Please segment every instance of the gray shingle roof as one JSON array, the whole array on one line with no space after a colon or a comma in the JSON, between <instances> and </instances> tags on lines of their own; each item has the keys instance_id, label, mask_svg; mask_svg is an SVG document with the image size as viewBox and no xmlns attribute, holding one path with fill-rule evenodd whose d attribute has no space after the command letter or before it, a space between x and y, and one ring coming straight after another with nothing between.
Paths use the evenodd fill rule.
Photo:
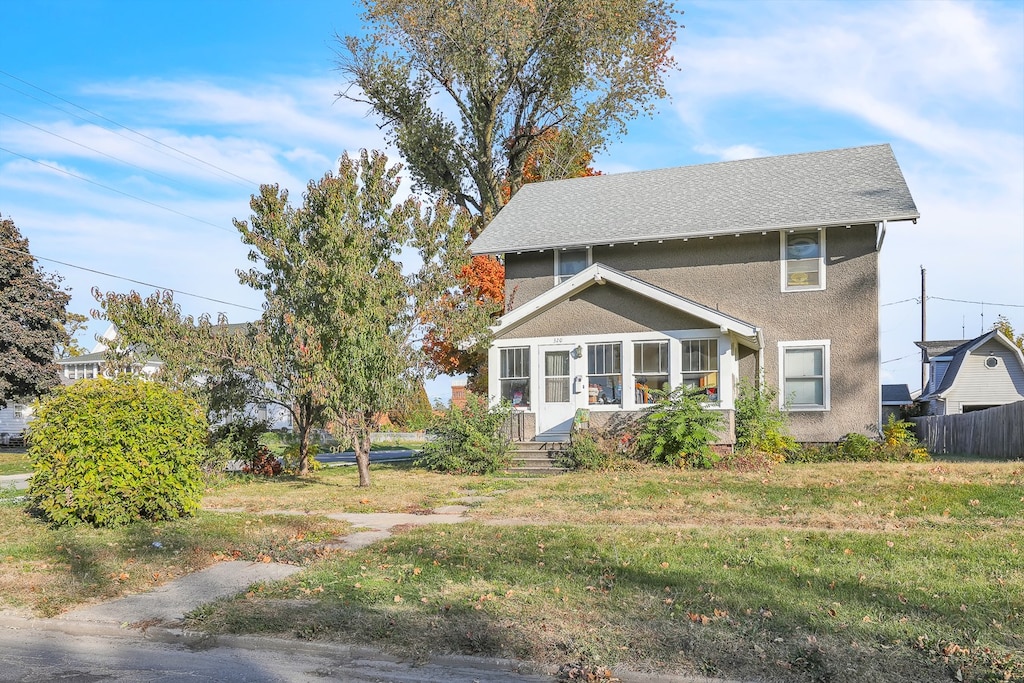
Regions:
<instances>
[{"instance_id":1,"label":"gray shingle roof","mask_svg":"<svg viewBox=\"0 0 1024 683\"><path fill-rule=\"evenodd\" d=\"M525 185L497 215L472 245L473 253L492 253L630 241L642 241L765 230L919 218L919 214L889 144L872 146L545 182Z\"/></svg>"},{"instance_id":2,"label":"gray shingle roof","mask_svg":"<svg viewBox=\"0 0 1024 683\"><path fill-rule=\"evenodd\" d=\"M913 401L907 384L893 384L889 385L883 384L881 388L881 401L882 405L910 405Z\"/></svg>"}]
</instances>

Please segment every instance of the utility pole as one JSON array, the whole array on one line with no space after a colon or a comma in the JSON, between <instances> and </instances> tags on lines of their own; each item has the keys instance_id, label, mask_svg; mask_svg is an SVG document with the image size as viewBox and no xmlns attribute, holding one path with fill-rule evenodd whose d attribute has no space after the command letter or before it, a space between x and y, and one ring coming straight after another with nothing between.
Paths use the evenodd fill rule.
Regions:
<instances>
[{"instance_id":1,"label":"utility pole","mask_svg":"<svg viewBox=\"0 0 1024 683\"><path fill-rule=\"evenodd\" d=\"M922 394L925 391L928 380L928 355L923 343L927 340L926 323L926 270L921 265L921 335L922 347L921 351L922 357L922 365L921 369L922 383Z\"/></svg>"}]
</instances>

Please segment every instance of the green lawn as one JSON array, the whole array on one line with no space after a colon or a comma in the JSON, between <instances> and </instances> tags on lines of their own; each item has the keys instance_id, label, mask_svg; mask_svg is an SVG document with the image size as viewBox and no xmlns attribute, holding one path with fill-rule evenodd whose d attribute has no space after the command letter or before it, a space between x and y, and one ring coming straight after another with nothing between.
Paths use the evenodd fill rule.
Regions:
<instances>
[{"instance_id":1,"label":"green lawn","mask_svg":"<svg viewBox=\"0 0 1024 683\"><path fill-rule=\"evenodd\" d=\"M31 473L32 467L25 451L21 449L17 450L11 450L5 449L0 451L0 475L19 474Z\"/></svg>"},{"instance_id":2,"label":"green lawn","mask_svg":"<svg viewBox=\"0 0 1024 683\"><path fill-rule=\"evenodd\" d=\"M308 509L416 509L450 501L459 495L491 492L494 497L471 510L477 524L411 530L361 552L335 556L256 596L218 603L194 614L193 627L215 631L279 634L382 645L410 655L444 651L524 658L554 664L578 663L784 681L889 681L956 680L994 680L1024 676L1024 570L1020 551L1024 534L1024 463L935 462L920 464L845 464L784 466L762 473L697 472L652 468L605 474L580 473L533 480L439 476L413 469L386 468L375 471L375 488L368 492L354 487L354 472L325 474L292 490L297 499L269 493L284 482L227 486L210 499L244 500L249 511L286 500Z\"/></svg>"},{"instance_id":3,"label":"green lawn","mask_svg":"<svg viewBox=\"0 0 1024 683\"><path fill-rule=\"evenodd\" d=\"M206 492L203 513L192 520L109 531L49 531L12 504L0 505L0 604L50 614L82 601L139 589L221 559L273 557L303 563L306 569L285 581L195 610L189 627L214 632L259 633L377 645L411 657L448 652L522 658L555 665L605 665L766 681L1024 681L1024 463L1020 462L947 461L916 464L847 463L779 466L770 471L740 473L644 467L613 473L573 473L548 478L462 477L434 474L406 465L374 465L372 489L360 489L354 468L325 469L306 479L224 476ZM339 511L424 511L472 496L470 524L401 529L389 540L356 552L319 553L313 542L344 531L344 526L316 514ZM302 517L272 515L279 509L313 513ZM172 552L152 549L157 538Z\"/></svg>"}]
</instances>

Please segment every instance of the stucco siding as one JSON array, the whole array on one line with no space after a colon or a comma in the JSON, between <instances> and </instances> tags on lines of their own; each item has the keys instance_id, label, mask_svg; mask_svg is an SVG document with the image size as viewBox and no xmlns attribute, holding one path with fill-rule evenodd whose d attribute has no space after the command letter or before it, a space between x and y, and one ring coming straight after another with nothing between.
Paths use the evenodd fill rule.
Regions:
<instances>
[{"instance_id":1,"label":"stucco siding","mask_svg":"<svg viewBox=\"0 0 1024 683\"><path fill-rule=\"evenodd\" d=\"M518 339L536 337L566 337L584 334L617 333L630 333L676 329L700 329L708 327L708 323L613 285L595 285L543 312L506 332L500 332L495 336L502 339Z\"/></svg>"},{"instance_id":2,"label":"stucco siding","mask_svg":"<svg viewBox=\"0 0 1024 683\"><path fill-rule=\"evenodd\" d=\"M816 441L837 440L851 431L870 435L877 434L880 407L879 390L878 266L875 225L829 228L825 232L825 289L818 291L782 292L780 232L648 243L593 246L593 263L603 263L662 288L760 327L764 336L764 377L769 385L779 386L779 343L806 340L830 340L831 409L824 412L791 412L790 429L797 440ZM592 332L600 325L649 325L654 330L657 315L639 320L622 305L605 301L610 318L598 312L597 301L581 297L553 315L543 314L534 328L510 333L525 336L545 336L559 326ZM508 283L515 289L514 308L554 286L552 252L506 255ZM670 327L685 328L681 323Z\"/></svg>"},{"instance_id":3,"label":"stucco siding","mask_svg":"<svg viewBox=\"0 0 1024 683\"><path fill-rule=\"evenodd\" d=\"M965 359L950 390L946 396L946 414L961 413L964 406L979 405L999 405L1024 400L1024 371L1016 354L998 341L989 341L969 354ZM997 365L992 368L986 367L986 360L991 357L997 358Z\"/></svg>"}]
</instances>

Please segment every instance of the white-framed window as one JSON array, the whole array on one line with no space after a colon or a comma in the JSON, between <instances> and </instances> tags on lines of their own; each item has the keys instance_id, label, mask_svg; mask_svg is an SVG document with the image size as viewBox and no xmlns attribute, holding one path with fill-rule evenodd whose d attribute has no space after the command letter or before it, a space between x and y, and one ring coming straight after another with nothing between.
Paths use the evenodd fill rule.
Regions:
<instances>
[{"instance_id":1,"label":"white-framed window","mask_svg":"<svg viewBox=\"0 0 1024 683\"><path fill-rule=\"evenodd\" d=\"M15 404L14 407L14 419L24 419L26 407L25 405Z\"/></svg>"},{"instance_id":2,"label":"white-framed window","mask_svg":"<svg viewBox=\"0 0 1024 683\"><path fill-rule=\"evenodd\" d=\"M585 269L591 264L591 252L590 248L579 248L575 249L554 249L554 265L555 285L559 284Z\"/></svg>"},{"instance_id":3,"label":"white-framed window","mask_svg":"<svg viewBox=\"0 0 1024 683\"><path fill-rule=\"evenodd\" d=\"M655 403L656 397L652 390L666 391L670 388L669 381L669 345L667 341L641 341L633 343L633 363L635 398L637 405Z\"/></svg>"},{"instance_id":4,"label":"white-framed window","mask_svg":"<svg viewBox=\"0 0 1024 683\"><path fill-rule=\"evenodd\" d=\"M782 292L798 291L812 291L825 289L825 231L821 230L805 231L781 232Z\"/></svg>"},{"instance_id":5,"label":"white-framed window","mask_svg":"<svg viewBox=\"0 0 1024 683\"><path fill-rule=\"evenodd\" d=\"M780 392L780 407L785 410L794 411L824 411L830 409L830 340L813 340L811 341L779 342Z\"/></svg>"},{"instance_id":6,"label":"white-framed window","mask_svg":"<svg viewBox=\"0 0 1024 683\"><path fill-rule=\"evenodd\" d=\"M618 342L604 343L588 344L587 348L588 364L588 404L622 405L622 344Z\"/></svg>"},{"instance_id":7,"label":"white-framed window","mask_svg":"<svg viewBox=\"0 0 1024 683\"><path fill-rule=\"evenodd\" d=\"M500 349L500 395L502 399L507 400L514 406L520 408L530 408L530 347L514 347Z\"/></svg>"},{"instance_id":8,"label":"white-framed window","mask_svg":"<svg viewBox=\"0 0 1024 683\"><path fill-rule=\"evenodd\" d=\"M681 372L682 384L699 389L703 393L707 395L709 401L718 401L720 397L719 390L719 373L718 340L714 339L688 339L682 341Z\"/></svg>"}]
</instances>

